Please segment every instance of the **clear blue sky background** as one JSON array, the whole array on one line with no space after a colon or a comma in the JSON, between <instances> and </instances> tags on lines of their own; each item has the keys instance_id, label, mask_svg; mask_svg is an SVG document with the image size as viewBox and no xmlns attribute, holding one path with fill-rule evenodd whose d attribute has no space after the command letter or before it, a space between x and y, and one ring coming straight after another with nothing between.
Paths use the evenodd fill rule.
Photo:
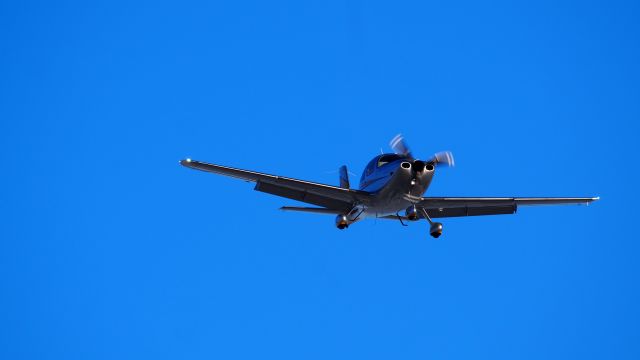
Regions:
<instances>
[{"instance_id":1,"label":"clear blue sky background","mask_svg":"<svg viewBox=\"0 0 640 360\"><path fill-rule=\"evenodd\" d=\"M2 163L0 219L0 359L325 359L329 358L440 359L640 358L640 317L637 164L640 111L640 8L636 1L593 1L461 2L278 1L172 2L3 2L0 6L0 159ZM400 131L422 158L442 149L454 151L458 167L439 172L429 192L433 195L486 196L601 196L603 200L589 207L523 208L514 216L446 219L444 236L434 241L423 222L404 229L396 222L364 221L342 232L335 229L332 217L278 212L278 206L296 203L253 191L248 183L182 168L177 161L185 157L327 183L337 184L337 168L345 163L358 177L364 165Z\"/></svg>"}]
</instances>

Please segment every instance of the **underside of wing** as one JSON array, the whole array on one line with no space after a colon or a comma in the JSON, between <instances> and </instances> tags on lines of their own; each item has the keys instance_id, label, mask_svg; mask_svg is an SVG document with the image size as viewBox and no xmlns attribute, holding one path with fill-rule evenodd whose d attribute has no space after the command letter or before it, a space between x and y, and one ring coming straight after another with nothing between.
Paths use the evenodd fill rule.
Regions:
<instances>
[{"instance_id":1,"label":"underside of wing","mask_svg":"<svg viewBox=\"0 0 640 360\"><path fill-rule=\"evenodd\" d=\"M519 206L548 205L586 205L599 199L595 197L522 197L518 198L502 197L425 197L416 205L425 209L431 218L436 218L485 215L514 214Z\"/></svg>"},{"instance_id":2,"label":"underside of wing","mask_svg":"<svg viewBox=\"0 0 640 360\"><path fill-rule=\"evenodd\" d=\"M255 190L291 199L315 205L320 206L331 211L338 211L342 212L350 210L355 203L368 203L370 199L370 194L366 192L357 190L352 190L334 186L312 182L240 169L212 164L187 159L180 162L183 166L199 170L241 179L250 182L255 182Z\"/></svg>"}]
</instances>

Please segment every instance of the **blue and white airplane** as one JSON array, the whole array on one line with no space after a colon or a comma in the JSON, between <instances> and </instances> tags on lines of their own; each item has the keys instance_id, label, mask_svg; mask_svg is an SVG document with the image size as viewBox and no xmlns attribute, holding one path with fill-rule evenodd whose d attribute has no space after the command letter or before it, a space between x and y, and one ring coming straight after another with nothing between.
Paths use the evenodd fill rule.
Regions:
<instances>
[{"instance_id":1,"label":"blue and white airplane","mask_svg":"<svg viewBox=\"0 0 640 360\"><path fill-rule=\"evenodd\" d=\"M284 206L282 210L336 215L335 224L338 229L344 229L356 222L365 218L377 218L397 220L405 225L404 221L417 221L425 218L430 225L430 234L437 239L442 233L443 225L431 219L439 218L483 215L514 214L519 206L570 204L588 204L599 199L598 197L537 197L533 198L497 197L423 197L438 167L455 165L451 152L441 152L426 160L415 159L402 136L395 136L390 144L394 152L376 156L368 163L362 175L358 190L351 189L346 165L339 168L339 186L334 186L206 163L190 159L186 159L179 162L184 166L195 169L233 177L256 183L255 190L315 205L315 207Z\"/></svg>"}]
</instances>

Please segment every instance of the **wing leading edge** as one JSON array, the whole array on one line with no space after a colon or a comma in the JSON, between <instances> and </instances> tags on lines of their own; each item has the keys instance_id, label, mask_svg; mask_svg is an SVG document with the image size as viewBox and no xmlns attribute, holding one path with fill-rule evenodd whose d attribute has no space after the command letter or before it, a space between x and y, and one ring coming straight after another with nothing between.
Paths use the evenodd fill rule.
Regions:
<instances>
[{"instance_id":1,"label":"wing leading edge","mask_svg":"<svg viewBox=\"0 0 640 360\"><path fill-rule=\"evenodd\" d=\"M181 165L194 169L218 174L236 178L251 182L256 182L255 190L323 207L327 209L343 212L351 209L355 203L368 203L370 195L366 192L357 190L352 190L334 186L268 174L207 163L189 159L180 161Z\"/></svg>"}]
</instances>

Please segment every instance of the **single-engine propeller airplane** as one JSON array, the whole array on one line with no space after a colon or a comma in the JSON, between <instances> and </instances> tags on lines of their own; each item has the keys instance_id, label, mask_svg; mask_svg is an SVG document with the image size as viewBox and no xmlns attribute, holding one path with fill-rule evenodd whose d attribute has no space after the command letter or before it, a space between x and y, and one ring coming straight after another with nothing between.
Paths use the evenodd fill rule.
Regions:
<instances>
[{"instance_id":1,"label":"single-engine propeller airplane","mask_svg":"<svg viewBox=\"0 0 640 360\"><path fill-rule=\"evenodd\" d=\"M398 135L392 139L390 145L394 152L379 155L373 158L365 168L360 180L359 190L351 189L347 167L343 166L339 168L339 186L335 186L206 163L190 159L181 160L180 164L190 168L237 178L250 182L256 182L255 190L311 204L318 207L284 206L282 210L336 215L335 224L338 229L344 229L356 222L365 218L377 218L397 220L404 226L406 221L417 221L425 218L430 225L430 235L437 239L442 233L443 225L431 219L436 218L485 215L514 214L519 206L569 204L588 204L599 199L598 197L423 197L438 167L455 165L451 152L439 152L427 160L420 160L414 157L402 136Z\"/></svg>"}]
</instances>

